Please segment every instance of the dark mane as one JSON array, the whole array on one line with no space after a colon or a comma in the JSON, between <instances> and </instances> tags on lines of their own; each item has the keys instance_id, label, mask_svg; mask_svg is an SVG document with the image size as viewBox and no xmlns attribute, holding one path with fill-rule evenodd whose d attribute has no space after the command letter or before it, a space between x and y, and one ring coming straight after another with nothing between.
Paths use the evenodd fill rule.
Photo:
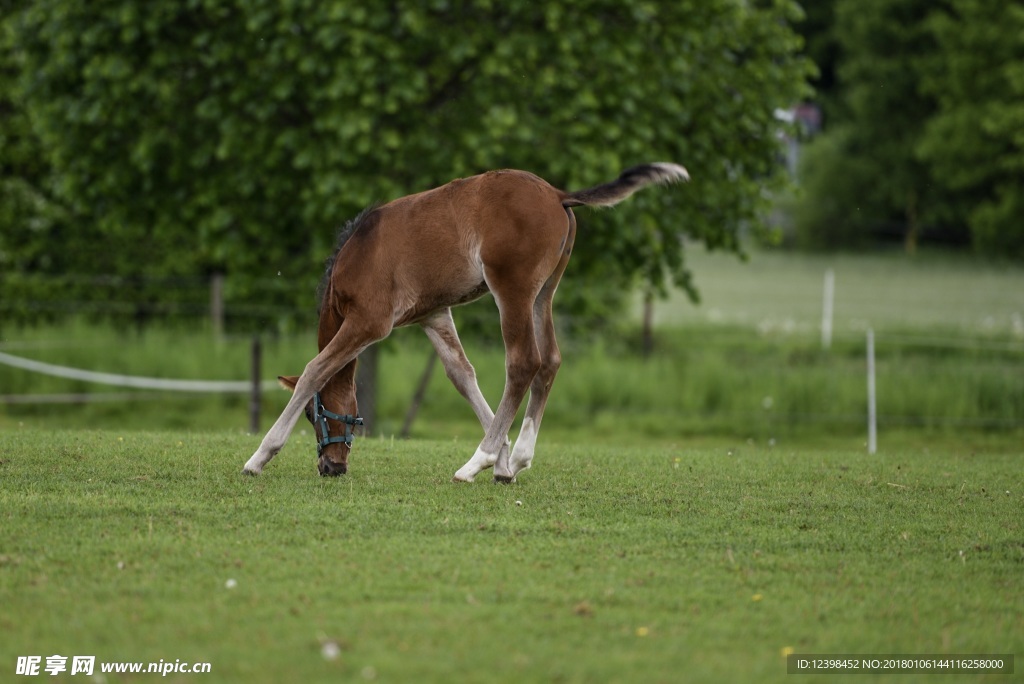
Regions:
<instances>
[{"instance_id":1,"label":"dark mane","mask_svg":"<svg viewBox=\"0 0 1024 684\"><path fill-rule=\"evenodd\" d=\"M334 265L340 252L355 232L363 226L371 226L375 219L373 215L380 204L373 204L362 211L354 218L346 222L342 229L338 233L335 250L325 263L325 272L317 288L318 314L322 309L323 303L333 271Z\"/></svg>"}]
</instances>

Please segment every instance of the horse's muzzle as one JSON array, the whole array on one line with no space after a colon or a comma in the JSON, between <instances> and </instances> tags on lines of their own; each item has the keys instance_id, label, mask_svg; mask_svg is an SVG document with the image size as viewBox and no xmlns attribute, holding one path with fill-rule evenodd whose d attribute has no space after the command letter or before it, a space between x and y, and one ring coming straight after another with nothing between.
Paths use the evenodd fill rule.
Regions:
<instances>
[{"instance_id":1,"label":"horse's muzzle","mask_svg":"<svg viewBox=\"0 0 1024 684\"><path fill-rule=\"evenodd\" d=\"M347 463L336 463L329 460L324 456L322 454L318 459L318 470L320 475L325 477L330 476L337 476L345 474L347 471Z\"/></svg>"}]
</instances>

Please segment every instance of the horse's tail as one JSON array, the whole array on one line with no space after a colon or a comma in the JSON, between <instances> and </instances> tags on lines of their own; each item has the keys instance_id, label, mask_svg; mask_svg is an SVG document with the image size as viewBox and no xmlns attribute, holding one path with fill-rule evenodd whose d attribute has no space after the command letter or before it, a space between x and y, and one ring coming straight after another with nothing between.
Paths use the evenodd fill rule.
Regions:
<instances>
[{"instance_id":1,"label":"horse's tail","mask_svg":"<svg viewBox=\"0 0 1024 684\"><path fill-rule=\"evenodd\" d=\"M562 199L563 208L585 205L594 206L612 206L624 200L640 189L650 184L663 184L689 180L689 174L683 166L666 162L657 162L637 166L627 169L614 181L571 193L565 193Z\"/></svg>"}]
</instances>

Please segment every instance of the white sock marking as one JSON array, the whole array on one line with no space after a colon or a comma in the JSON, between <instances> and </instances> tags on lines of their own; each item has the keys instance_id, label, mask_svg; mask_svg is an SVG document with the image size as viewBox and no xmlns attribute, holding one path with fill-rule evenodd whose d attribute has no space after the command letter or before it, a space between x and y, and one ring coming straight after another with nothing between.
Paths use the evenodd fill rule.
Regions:
<instances>
[{"instance_id":1,"label":"white sock marking","mask_svg":"<svg viewBox=\"0 0 1024 684\"><path fill-rule=\"evenodd\" d=\"M530 467L533 459L538 433L537 426L531 417L526 417L523 421L519 436L513 449L510 460L510 467L514 475L520 471Z\"/></svg>"},{"instance_id":2,"label":"white sock marking","mask_svg":"<svg viewBox=\"0 0 1024 684\"><path fill-rule=\"evenodd\" d=\"M472 482L478 473L492 466L497 462L498 454L493 454L485 451L480 447L478 447L472 458L457 471L453 479L459 481Z\"/></svg>"}]
</instances>

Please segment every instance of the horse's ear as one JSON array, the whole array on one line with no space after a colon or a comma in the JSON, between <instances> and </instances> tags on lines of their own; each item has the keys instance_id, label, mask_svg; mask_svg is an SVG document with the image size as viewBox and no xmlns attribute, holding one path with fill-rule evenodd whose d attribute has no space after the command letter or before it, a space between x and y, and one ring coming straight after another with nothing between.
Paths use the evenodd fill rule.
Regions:
<instances>
[{"instance_id":1,"label":"horse's ear","mask_svg":"<svg viewBox=\"0 0 1024 684\"><path fill-rule=\"evenodd\" d=\"M278 381L282 388L289 391L294 392L299 376L279 376Z\"/></svg>"}]
</instances>

